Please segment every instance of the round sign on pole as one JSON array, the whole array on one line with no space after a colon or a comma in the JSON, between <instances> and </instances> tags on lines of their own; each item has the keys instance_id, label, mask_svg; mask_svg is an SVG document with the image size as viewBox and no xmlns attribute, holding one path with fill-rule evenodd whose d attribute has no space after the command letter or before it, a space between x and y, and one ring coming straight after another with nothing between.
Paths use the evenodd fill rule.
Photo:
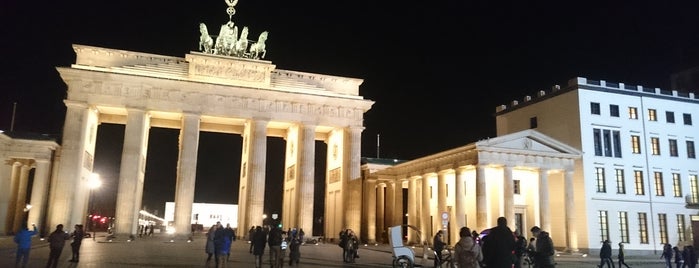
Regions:
<instances>
[{"instance_id":1,"label":"round sign on pole","mask_svg":"<svg viewBox=\"0 0 699 268\"><path fill-rule=\"evenodd\" d=\"M449 216L448 212L442 212L441 216L442 218L442 220L448 221L449 217Z\"/></svg>"}]
</instances>

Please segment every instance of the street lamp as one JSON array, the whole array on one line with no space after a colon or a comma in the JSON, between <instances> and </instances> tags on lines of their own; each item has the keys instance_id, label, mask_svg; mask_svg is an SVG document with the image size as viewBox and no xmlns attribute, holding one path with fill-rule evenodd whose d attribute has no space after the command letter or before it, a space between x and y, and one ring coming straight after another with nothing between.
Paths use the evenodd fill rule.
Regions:
<instances>
[{"instance_id":1,"label":"street lamp","mask_svg":"<svg viewBox=\"0 0 699 268\"><path fill-rule=\"evenodd\" d=\"M100 175L96 173L91 173L89 178L88 181L88 186L90 190L89 198L90 208L91 213L92 217L90 217L91 224L90 227L92 229L93 233L92 237L94 242L95 241L96 233L94 221L95 221L94 216L94 205L93 194L94 190L95 190L101 186L102 182L100 178Z\"/></svg>"},{"instance_id":2,"label":"street lamp","mask_svg":"<svg viewBox=\"0 0 699 268\"><path fill-rule=\"evenodd\" d=\"M265 226L267 217L267 214L263 214L262 217L262 225Z\"/></svg>"}]
</instances>

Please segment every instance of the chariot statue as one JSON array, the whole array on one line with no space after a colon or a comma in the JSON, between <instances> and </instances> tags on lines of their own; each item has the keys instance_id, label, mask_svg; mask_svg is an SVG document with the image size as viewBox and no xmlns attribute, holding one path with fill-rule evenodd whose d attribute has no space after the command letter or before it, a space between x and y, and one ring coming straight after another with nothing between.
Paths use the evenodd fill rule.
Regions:
<instances>
[{"instance_id":1,"label":"chariot statue","mask_svg":"<svg viewBox=\"0 0 699 268\"><path fill-rule=\"evenodd\" d=\"M199 27L201 35L200 34L199 50L200 50L206 53L211 53L211 50L213 46L213 41L212 37L208 34L207 26L204 23L200 23Z\"/></svg>"},{"instance_id":2,"label":"chariot statue","mask_svg":"<svg viewBox=\"0 0 699 268\"><path fill-rule=\"evenodd\" d=\"M266 38L267 40L268 33L266 30L259 35L258 41L250 46L250 57L254 59L264 58L266 53L265 44Z\"/></svg>"},{"instance_id":3,"label":"chariot statue","mask_svg":"<svg viewBox=\"0 0 699 268\"><path fill-rule=\"evenodd\" d=\"M268 31L262 32L259 36L257 42L248 39L249 29L244 25L238 37L238 27L233 24L232 15L236 13L234 7L239 0L224 0L228 6L226 11L229 16L229 21L221 26L218 36L210 36L207 27L203 22L199 24L200 35L199 50L204 53L236 57L257 59L264 58L266 54L265 43L268 36ZM216 38L215 44L213 37Z\"/></svg>"}]
</instances>

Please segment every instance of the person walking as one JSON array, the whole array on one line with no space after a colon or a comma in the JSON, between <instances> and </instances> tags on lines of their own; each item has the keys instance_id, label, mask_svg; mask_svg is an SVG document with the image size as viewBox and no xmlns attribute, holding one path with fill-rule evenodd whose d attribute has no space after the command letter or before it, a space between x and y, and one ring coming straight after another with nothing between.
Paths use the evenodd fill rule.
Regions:
<instances>
[{"instance_id":1,"label":"person walking","mask_svg":"<svg viewBox=\"0 0 699 268\"><path fill-rule=\"evenodd\" d=\"M55 231L50 234L48 238L50 252L48 261L46 265L47 268L52 267L54 268L57 267L60 256L65 245L65 241L70 239L70 235L63 230L63 224L57 224Z\"/></svg>"},{"instance_id":2,"label":"person walking","mask_svg":"<svg viewBox=\"0 0 699 268\"><path fill-rule=\"evenodd\" d=\"M541 230L541 228L537 226L533 226L530 230L536 239L535 243L534 262L534 268L553 268L555 265L554 255L555 253L553 242L548 232Z\"/></svg>"},{"instance_id":3,"label":"person walking","mask_svg":"<svg viewBox=\"0 0 699 268\"><path fill-rule=\"evenodd\" d=\"M214 257L215 249L214 239L215 237L215 232L217 227L216 223L210 227L206 234L206 240L205 251L207 255L206 266L208 268L211 261L213 255Z\"/></svg>"},{"instance_id":4,"label":"person walking","mask_svg":"<svg viewBox=\"0 0 699 268\"><path fill-rule=\"evenodd\" d=\"M663 248L663 253L662 251L661 258L663 258L665 260L666 268L671 268L672 266L671 261L673 254L672 248L671 244L667 243L666 243Z\"/></svg>"},{"instance_id":5,"label":"person walking","mask_svg":"<svg viewBox=\"0 0 699 268\"><path fill-rule=\"evenodd\" d=\"M439 230L435 235L433 238L433 249L435 254L434 263L434 267L440 267L442 259L442 251L444 250L445 244L442 237L443 231Z\"/></svg>"},{"instance_id":6,"label":"person walking","mask_svg":"<svg viewBox=\"0 0 699 268\"><path fill-rule=\"evenodd\" d=\"M676 268L682 268L684 265L684 261L682 252L681 252L677 246L675 246L671 249L673 250L674 258L674 262L676 266Z\"/></svg>"},{"instance_id":7,"label":"person walking","mask_svg":"<svg viewBox=\"0 0 699 268\"><path fill-rule=\"evenodd\" d=\"M214 236L214 242L216 265L217 268L222 268L226 266L226 260L229 253L230 248L231 244L230 237L226 230L219 221L216 223L217 227Z\"/></svg>"},{"instance_id":8,"label":"person walking","mask_svg":"<svg viewBox=\"0 0 699 268\"><path fill-rule=\"evenodd\" d=\"M256 226L253 239L253 254L255 258L255 268L261 268L262 264L262 256L263 256L267 241L267 233L263 230L261 226Z\"/></svg>"},{"instance_id":9,"label":"person walking","mask_svg":"<svg viewBox=\"0 0 699 268\"><path fill-rule=\"evenodd\" d=\"M631 268L625 263L625 259L624 246L622 242L618 243L619 248L618 253L618 267L621 268L623 264L626 268Z\"/></svg>"},{"instance_id":10,"label":"person walking","mask_svg":"<svg viewBox=\"0 0 699 268\"><path fill-rule=\"evenodd\" d=\"M250 244L249 251L250 254L254 253L253 252L253 240L255 233L256 229L255 226L252 226L248 232L248 240Z\"/></svg>"},{"instance_id":11,"label":"person walking","mask_svg":"<svg viewBox=\"0 0 699 268\"><path fill-rule=\"evenodd\" d=\"M74 239L71 243L72 255L70 262L79 262L79 253L82 241L85 235L82 224L76 224L74 227L74 231L73 231L70 236Z\"/></svg>"},{"instance_id":12,"label":"person walking","mask_svg":"<svg viewBox=\"0 0 699 268\"><path fill-rule=\"evenodd\" d=\"M229 223L228 222L225 229L225 233L228 237L228 253L226 257L226 261L230 261L230 253L233 242L236 240L236 234L235 230L231 227Z\"/></svg>"},{"instance_id":13,"label":"person walking","mask_svg":"<svg viewBox=\"0 0 699 268\"><path fill-rule=\"evenodd\" d=\"M454 258L455 263L457 264L459 268L480 268L480 263L483 259L483 255L480 247L472 237L471 230L467 227L462 227L459 232L460 240L455 244L454 249L455 253Z\"/></svg>"},{"instance_id":14,"label":"person walking","mask_svg":"<svg viewBox=\"0 0 699 268\"><path fill-rule=\"evenodd\" d=\"M605 265L609 268L614 268L613 260L611 259L612 251L611 246L611 242L608 240L604 240L600 252L600 263L597 267L601 268L605 266Z\"/></svg>"},{"instance_id":15,"label":"person walking","mask_svg":"<svg viewBox=\"0 0 699 268\"><path fill-rule=\"evenodd\" d=\"M697 259L697 254L692 245L689 245L685 246L682 253L683 253L684 265L683 267L694 268L696 268L698 260Z\"/></svg>"},{"instance_id":16,"label":"person walking","mask_svg":"<svg viewBox=\"0 0 699 268\"><path fill-rule=\"evenodd\" d=\"M283 263L283 257L281 251L281 246L283 238L282 237L282 230L275 226L271 227L268 237L268 242L270 254L270 263L272 268L280 268Z\"/></svg>"},{"instance_id":17,"label":"person walking","mask_svg":"<svg viewBox=\"0 0 699 268\"><path fill-rule=\"evenodd\" d=\"M36 225L32 223L33 230L30 231L27 227L26 222L23 222L19 231L15 235L13 239L17 246L16 254L15 267L20 267L20 262L22 263L21 267L26 267L29 259L29 255L31 248L31 241L32 237L38 233Z\"/></svg>"},{"instance_id":18,"label":"person walking","mask_svg":"<svg viewBox=\"0 0 699 268\"><path fill-rule=\"evenodd\" d=\"M525 253L527 245L527 239L523 236L522 236L520 231L519 230L515 230L515 236L516 240L514 253L515 257L514 262L514 268L521 268L522 266L524 253Z\"/></svg>"},{"instance_id":19,"label":"person walking","mask_svg":"<svg viewBox=\"0 0 699 268\"><path fill-rule=\"evenodd\" d=\"M484 262L488 268L512 268L514 256L513 252L515 248L515 237L511 229L507 225L507 220L504 216L497 219L497 226L490 229L487 235L481 240L484 258Z\"/></svg>"},{"instance_id":20,"label":"person walking","mask_svg":"<svg viewBox=\"0 0 699 268\"><path fill-rule=\"evenodd\" d=\"M290 236L289 247L290 252L289 255L289 266L292 266L295 262L298 266L298 264L300 260L300 247L302 243L300 236Z\"/></svg>"}]
</instances>

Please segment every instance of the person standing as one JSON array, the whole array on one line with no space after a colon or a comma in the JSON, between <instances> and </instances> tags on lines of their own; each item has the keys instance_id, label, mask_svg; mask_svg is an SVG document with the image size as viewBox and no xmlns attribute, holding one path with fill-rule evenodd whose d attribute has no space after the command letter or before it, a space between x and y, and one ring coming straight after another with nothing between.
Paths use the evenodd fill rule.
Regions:
<instances>
[{"instance_id":1,"label":"person standing","mask_svg":"<svg viewBox=\"0 0 699 268\"><path fill-rule=\"evenodd\" d=\"M600 250L600 263L597 267L604 267L605 265L610 268L614 268L613 260L611 259L612 251L611 247L611 243L609 240L605 240Z\"/></svg>"},{"instance_id":2,"label":"person standing","mask_svg":"<svg viewBox=\"0 0 699 268\"><path fill-rule=\"evenodd\" d=\"M31 241L32 237L38 233L36 225L32 223L33 230L31 231L27 228L27 224L23 222L21 228L14 237L14 241L17 245L16 256L15 267L19 267L21 261L22 263L22 267L26 267L29 259L29 255L31 248Z\"/></svg>"},{"instance_id":3,"label":"person standing","mask_svg":"<svg viewBox=\"0 0 699 268\"><path fill-rule=\"evenodd\" d=\"M65 241L70 239L70 235L63 230L63 224L57 224L55 231L50 234L48 238L49 245L50 251L49 258L46 266L47 268L52 267L54 268L57 267L60 256L65 245Z\"/></svg>"},{"instance_id":4,"label":"person standing","mask_svg":"<svg viewBox=\"0 0 699 268\"><path fill-rule=\"evenodd\" d=\"M526 250L527 245L527 241L525 237L520 234L522 233L518 230L515 230L515 235L516 239L515 248L514 252L515 258L514 268L520 268L522 267L523 257Z\"/></svg>"},{"instance_id":5,"label":"person standing","mask_svg":"<svg viewBox=\"0 0 699 268\"><path fill-rule=\"evenodd\" d=\"M454 259L459 268L480 268L480 262L484 259L480 247L473 238L470 229L467 227L462 227L459 233L460 237L459 241L455 244L454 249L455 252Z\"/></svg>"},{"instance_id":6,"label":"person standing","mask_svg":"<svg viewBox=\"0 0 699 268\"><path fill-rule=\"evenodd\" d=\"M434 263L434 267L440 267L442 258L442 251L444 250L445 244L443 241L442 237L443 231L439 230L435 235L433 239L433 247L435 254Z\"/></svg>"},{"instance_id":7,"label":"person standing","mask_svg":"<svg viewBox=\"0 0 699 268\"><path fill-rule=\"evenodd\" d=\"M263 230L261 226L257 226L254 231L253 244L253 254L255 258L255 268L261 268L262 264L262 259L266 245L267 241L267 233Z\"/></svg>"},{"instance_id":8,"label":"person standing","mask_svg":"<svg viewBox=\"0 0 699 268\"><path fill-rule=\"evenodd\" d=\"M672 267L671 260L673 255L672 246L668 243L666 243L663 248L663 254L662 252L661 258L663 258L665 260L666 266L668 268Z\"/></svg>"},{"instance_id":9,"label":"person standing","mask_svg":"<svg viewBox=\"0 0 699 268\"><path fill-rule=\"evenodd\" d=\"M684 267L692 268L696 268L697 264L697 254L692 245L688 245L684 247L682 254L683 254L684 262Z\"/></svg>"},{"instance_id":10,"label":"person standing","mask_svg":"<svg viewBox=\"0 0 699 268\"><path fill-rule=\"evenodd\" d=\"M217 225L215 224L211 226L206 235L206 240L205 251L207 254L206 267L209 267L210 261L211 263L212 256L214 256L215 250L215 246L214 241Z\"/></svg>"},{"instance_id":11,"label":"person standing","mask_svg":"<svg viewBox=\"0 0 699 268\"><path fill-rule=\"evenodd\" d=\"M289 247L290 251L289 256L289 266L292 266L294 262L298 265L298 264L300 260L300 247L302 243L299 236L290 236Z\"/></svg>"},{"instance_id":12,"label":"person standing","mask_svg":"<svg viewBox=\"0 0 699 268\"><path fill-rule=\"evenodd\" d=\"M270 263L272 268L277 268L282 266L283 262L283 258L281 249L282 239L283 241L282 234L282 230L275 226L272 226L268 236L268 240L270 255Z\"/></svg>"},{"instance_id":13,"label":"person standing","mask_svg":"<svg viewBox=\"0 0 699 268\"><path fill-rule=\"evenodd\" d=\"M248 240L250 244L249 251L250 254L254 253L253 252L253 247L254 237L256 229L255 226L252 226L248 232Z\"/></svg>"},{"instance_id":14,"label":"person standing","mask_svg":"<svg viewBox=\"0 0 699 268\"><path fill-rule=\"evenodd\" d=\"M535 243L534 262L534 268L553 268L555 265L554 256L555 252L553 243L548 232L541 230L541 228L537 226L533 226L530 230L536 239Z\"/></svg>"},{"instance_id":15,"label":"person standing","mask_svg":"<svg viewBox=\"0 0 699 268\"><path fill-rule=\"evenodd\" d=\"M515 246L515 237L511 229L507 225L507 221L505 217L499 217L497 220L497 226L490 229L488 234L482 239L482 248L484 257L484 261L487 267L492 268L511 268L513 263L514 256L513 253Z\"/></svg>"},{"instance_id":16,"label":"person standing","mask_svg":"<svg viewBox=\"0 0 699 268\"><path fill-rule=\"evenodd\" d=\"M71 262L79 262L79 252L81 245L83 239L85 234L83 230L83 225L77 223L74 227L74 231L70 234L73 239L72 243L71 241L72 257L70 261Z\"/></svg>"},{"instance_id":17,"label":"person standing","mask_svg":"<svg viewBox=\"0 0 699 268\"><path fill-rule=\"evenodd\" d=\"M216 224L216 230L214 234L214 243L216 263L216 267L226 267L226 260L229 253L230 247L230 241L229 236L226 230L219 221Z\"/></svg>"},{"instance_id":18,"label":"person standing","mask_svg":"<svg viewBox=\"0 0 699 268\"><path fill-rule=\"evenodd\" d=\"M618 253L618 264L619 268L623 267L621 266L623 265L627 267L625 268L631 268L625 263L625 259L624 246L622 242L618 243L619 248Z\"/></svg>"},{"instance_id":19,"label":"person standing","mask_svg":"<svg viewBox=\"0 0 699 268\"><path fill-rule=\"evenodd\" d=\"M228 253L226 257L226 261L230 261L230 253L233 241L237 240L236 239L236 235L235 230L231 227L229 223L228 222L225 229L225 233L228 237Z\"/></svg>"}]
</instances>

